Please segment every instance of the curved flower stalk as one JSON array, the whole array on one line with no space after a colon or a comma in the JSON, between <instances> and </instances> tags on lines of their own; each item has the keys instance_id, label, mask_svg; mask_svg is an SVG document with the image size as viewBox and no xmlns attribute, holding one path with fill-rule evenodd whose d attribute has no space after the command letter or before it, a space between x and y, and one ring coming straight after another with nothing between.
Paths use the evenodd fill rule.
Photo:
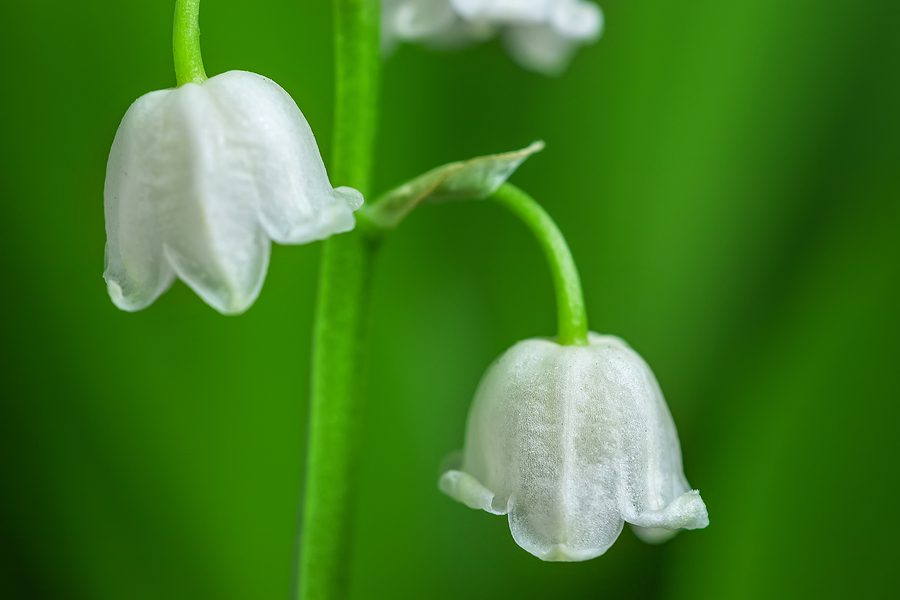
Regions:
<instances>
[{"instance_id":1,"label":"curved flower stalk","mask_svg":"<svg viewBox=\"0 0 900 600\"><path fill-rule=\"evenodd\" d=\"M696 529L708 526L707 509L697 490L692 490L683 473L679 441L674 424L656 380L647 364L620 338L590 334L588 346L563 346L548 340L534 339L521 342L505 353L488 371L481 383L469 415L465 447L460 468L445 472L440 481L441 489L456 500L494 514L507 515L514 540L533 555L547 561L580 561L600 556L614 543L627 521L644 541L663 541L680 529Z\"/></svg>"},{"instance_id":2,"label":"curved flower stalk","mask_svg":"<svg viewBox=\"0 0 900 600\"><path fill-rule=\"evenodd\" d=\"M129 108L119 128L109 156L105 187L105 206L107 235L105 279L112 302L125 311L143 310L170 287L177 275L210 305L226 315L245 312L258 296L267 270L271 241L286 244L303 244L354 228L353 212L364 202L356 189L331 187L313 132L291 96L270 79L249 72L231 71L206 80L199 51L197 20L198 1L180 1L176 6L175 58L180 87L145 94Z\"/></svg>"},{"instance_id":3,"label":"curved flower stalk","mask_svg":"<svg viewBox=\"0 0 900 600\"><path fill-rule=\"evenodd\" d=\"M587 0L383 0L382 32L383 44L388 51L399 41L422 43L436 47L451 48L488 39L500 35L513 57L525 68L548 74L559 74L566 68L578 47L596 41L603 31L603 14L597 5Z\"/></svg>"}]
</instances>

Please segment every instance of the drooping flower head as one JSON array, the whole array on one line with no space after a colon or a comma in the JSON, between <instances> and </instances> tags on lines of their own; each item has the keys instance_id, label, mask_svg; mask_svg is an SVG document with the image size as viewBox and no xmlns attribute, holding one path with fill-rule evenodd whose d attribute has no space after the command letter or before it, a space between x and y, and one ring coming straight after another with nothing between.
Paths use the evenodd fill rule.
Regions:
<instances>
[{"instance_id":1,"label":"drooping flower head","mask_svg":"<svg viewBox=\"0 0 900 600\"><path fill-rule=\"evenodd\" d=\"M522 548L545 561L581 561L601 555L613 544L627 521L645 541L662 541L678 530L702 528L708 525L706 505L684 476L679 442L674 424L654 375L641 357L619 338L590 334L589 346L563 346L548 340L533 339L521 342L505 353L489 370L479 386L469 417L461 466L442 475L440 486L447 494L471 507L508 517L513 538Z\"/></svg>"},{"instance_id":2,"label":"drooping flower head","mask_svg":"<svg viewBox=\"0 0 900 600\"><path fill-rule=\"evenodd\" d=\"M147 307L179 277L215 309L228 315L244 312L257 298L266 274L271 242L299 245L353 229L353 212L364 202L360 193L350 188L332 188L312 131L291 96L273 81L252 73L233 70L207 80L199 50L198 1L176 2L175 60L180 87L148 93L133 103L120 124L109 156L105 187L105 208L107 237L105 278L110 297L119 308L132 312Z\"/></svg>"},{"instance_id":3,"label":"drooping flower head","mask_svg":"<svg viewBox=\"0 0 900 600\"><path fill-rule=\"evenodd\" d=\"M557 74L564 70L579 46L593 42L601 35L603 28L603 14L597 5L587 0L383 0L382 37L387 50L400 41L422 43L438 47L456 47L468 43L486 40L497 35L501 36L513 57L525 68L548 74Z\"/></svg>"}]
</instances>

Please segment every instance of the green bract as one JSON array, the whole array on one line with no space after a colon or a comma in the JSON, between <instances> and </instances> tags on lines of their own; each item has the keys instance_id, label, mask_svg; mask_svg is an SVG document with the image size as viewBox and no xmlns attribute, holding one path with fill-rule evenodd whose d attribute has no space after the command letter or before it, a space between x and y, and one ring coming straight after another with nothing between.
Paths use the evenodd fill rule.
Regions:
<instances>
[{"instance_id":1,"label":"green bract","mask_svg":"<svg viewBox=\"0 0 900 600\"><path fill-rule=\"evenodd\" d=\"M435 202L454 200L474 200L486 198L498 190L526 159L545 148L543 141L536 141L527 147L516 151L479 157L464 161L450 163L436 168L384 194L359 213L360 220L379 229L393 229L417 206L426 201Z\"/></svg>"}]
</instances>

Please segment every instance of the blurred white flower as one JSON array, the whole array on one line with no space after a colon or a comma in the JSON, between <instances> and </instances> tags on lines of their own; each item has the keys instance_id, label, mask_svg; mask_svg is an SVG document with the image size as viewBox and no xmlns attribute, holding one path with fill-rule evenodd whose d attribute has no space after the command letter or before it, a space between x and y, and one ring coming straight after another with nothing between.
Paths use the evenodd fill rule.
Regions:
<instances>
[{"instance_id":1,"label":"blurred white flower","mask_svg":"<svg viewBox=\"0 0 900 600\"><path fill-rule=\"evenodd\" d=\"M577 47L598 40L603 28L603 14L597 5L587 0L382 0L382 37L385 49L390 50L399 41L417 42L439 47L457 47L471 42L485 40L497 35L502 37L511 54L523 67L548 74L558 74L566 68Z\"/></svg>"},{"instance_id":2,"label":"blurred white flower","mask_svg":"<svg viewBox=\"0 0 900 600\"><path fill-rule=\"evenodd\" d=\"M258 296L267 270L271 242L298 244L322 239L354 228L353 211L363 203L358 191L331 186L311 128L290 96L274 82L257 74L232 70L199 84L190 83L174 89L151 92L136 100L123 118L109 156L105 189L107 242L105 278L112 301L122 310L135 311L147 307L179 277L210 305L224 314L238 314L247 309Z\"/></svg>"},{"instance_id":3,"label":"blurred white flower","mask_svg":"<svg viewBox=\"0 0 900 600\"><path fill-rule=\"evenodd\" d=\"M521 342L508 351L490 368L481 383L469 416L461 468L445 472L440 481L441 490L468 506L508 517L513 538L522 548L545 561L584 561L603 554L617 538L627 521L644 541L663 541L677 530L702 528L708 525L707 509L697 490L692 490L683 473L677 432L654 375L641 357L619 338L592 334L588 346L561 346L551 341L534 339Z\"/></svg>"}]
</instances>

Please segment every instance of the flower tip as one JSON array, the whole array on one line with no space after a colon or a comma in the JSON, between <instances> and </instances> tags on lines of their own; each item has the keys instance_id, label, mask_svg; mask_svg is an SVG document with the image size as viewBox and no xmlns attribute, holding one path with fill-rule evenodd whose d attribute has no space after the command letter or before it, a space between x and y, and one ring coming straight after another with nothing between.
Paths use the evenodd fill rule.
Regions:
<instances>
[{"instance_id":1,"label":"flower tip","mask_svg":"<svg viewBox=\"0 0 900 600\"><path fill-rule=\"evenodd\" d=\"M678 530L667 529L660 527L643 527L632 525L632 529L636 537L642 541L649 544L656 545L661 544L669 540L677 534Z\"/></svg>"},{"instance_id":2,"label":"flower tip","mask_svg":"<svg viewBox=\"0 0 900 600\"><path fill-rule=\"evenodd\" d=\"M529 145L529 146L522 150L522 154L529 156L536 153L540 152L544 150L546 146L545 140L536 140Z\"/></svg>"},{"instance_id":3,"label":"flower tip","mask_svg":"<svg viewBox=\"0 0 900 600\"><path fill-rule=\"evenodd\" d=\"M334 189L334 195L336 199L344 203L351 211L355 211L362 207L364 200L362 193L355 189L350 187L339 187Z\"/></svg>"},{"instance_id":4,"label":"flower tip","mask_svg":"<svg viewBox=\"0 0 900 600\"><path fill-rule=\"evenodd\" d=\"M224 316L234 317L242 315L250 309L259 294L246 294L235 291L224 298L211 299L206 302Z\"/></svg>"},{"instance_id":5,"label":"flower tip","mask_svg":"<svg viewBox=\"0 0 900 600\"><path fill-rule=\"evenodd\" d=\"M499 515L506 514L508 510L504 503L500 502L501 506L496 506L496 494L486 487L474 477L462 471L456 470L448 470L441 476L438 486L441 491L450 497L464 504L470 508L483 510L490 513Z\"/></svg>"},{"instance_id":6,"label":"flower tip","mask_svg":"<svg viewBox=\"0 0 900 600\"><path fill-rule=\"evenodd\" d=\"M636 536L645 543L654 544L660 544L667 541L676 535L682 529L690 530L706 528L709 524L708 510L700 495L698 490L689 490L674 500L666 510L668 517L663 526L652 525L648 526L631 525Z\"/></svg>"},{"instance_id":7,"label":"flower tip","mask_svg":"<svg viewBox=\"0 0 900 600\"><path fill-rule=\"evenodd\" d=\"M578 551L564 543L558 543L550 546L548 550L542 554L535 556L546 562L581 562L595 558L601 554L594 552Z\"/></svg>"},{"instance_id":8,"label":"flower tip","mask_svg":"<svg viewBox=\"0 0 900 600\"><path fill-rule=\"evenodd\" d=\"M137 303L128 297L122 287L117 281L110 277L105 275L104 278L106 282L108 295L115 306L121 310L127 312L137 312L145 308L150 303Z\"/></svg>"},{"instance_id":9,"label":"flower tip","mask_svg":"<svg viewBox=\"0 0 900 600\"><path fill-rule=\"evenodd\" d=\"M672 501L669 505L660 510L647 512L627 519L632 525L639 538L650 543L658 543L669 539L679 530L686 530L701 529L708 526L709 520L707 508L698 491L693 489L685 492ZM671 533L665 534L666 530Z\"/></svg>"},{"instance_id":10,"label":"flower tip","mask_svg":"<svg viewBox=\"0 0 900 600\"><path fill-rule=\"evenodd\" d=\"M680 527L683 529L701 529L706 528L709 524L708 510L698 490L692 489L678 497L673 504L677 507L677 514L681 517L682 523Z\"/></svg>"},{"instance_id":11,"label":"flower tip","mask_svg":"<svg viewBox=\"0 0 900 600\"><path fill-rule=\"evenodd\" d=\"M250 307L252 303L233 303L223 308L214 307L221 315L228 317L236 317L245 313Z\"/></svg>"},{"instance_id":12,"label":"flower tip","mask_svg":"<svg viewBox=\"0 0 900 600\"><path fill-rule=\"evenodd\" d=\"M113 303L119 308L126 311L130 310L129 305L126 301L122 288L116 281L107 278L106 281L108 294Z\"/></svg>"},{"instance_id":13,"label":"flower tip","mask_svg":"<svg viewBox=\"0 0 900 600\"><path fill-rule=\"evenodd\" d=\"M585 42L595 41L601 37L605 24L604 14L599 6L590 2L572 2L561 4L551 13L550 21L554 29L567 38Z\"/></svg>"}]
</instances>

